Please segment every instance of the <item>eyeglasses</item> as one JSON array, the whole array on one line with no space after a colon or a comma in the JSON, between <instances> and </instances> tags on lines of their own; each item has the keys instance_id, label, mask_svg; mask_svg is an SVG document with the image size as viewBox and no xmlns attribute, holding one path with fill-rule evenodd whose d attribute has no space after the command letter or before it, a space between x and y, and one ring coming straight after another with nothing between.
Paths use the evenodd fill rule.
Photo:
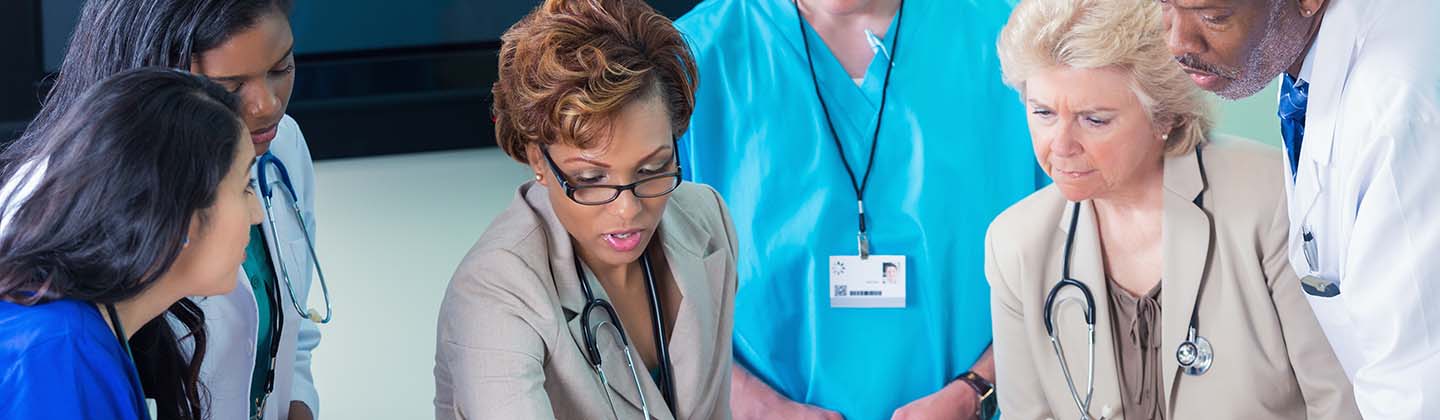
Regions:
<instances>
[{"instance_id":1,"label":"eyeglasses","mask_svg":"<svg viewBox=\"0 0 1440 420\"><path fill-rule=\"evenodd\" d=\"M550 168L571 200L582 205L601 205L609 203L617 199L622 192L629 190L638 198L657 198L673 192L681 182L681 170L678 160L678 141L672 140L672 157L671 162L675 162L675 171L668 173L645 178L626 185L585 185L579 186L573 185L560 169L549 152L547 146L541 144L540 149Z\"/></svg>"}]
</instances>

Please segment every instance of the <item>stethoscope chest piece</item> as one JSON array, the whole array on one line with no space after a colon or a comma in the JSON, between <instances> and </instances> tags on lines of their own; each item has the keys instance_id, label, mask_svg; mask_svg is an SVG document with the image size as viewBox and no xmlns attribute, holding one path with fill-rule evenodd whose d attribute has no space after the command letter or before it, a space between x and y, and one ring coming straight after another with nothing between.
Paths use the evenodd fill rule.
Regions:
<instances>
[{"instance_id":1,"label":"stethoscope chest piece","mask_svg":"<svg viewBox=\"0 0 1440 420\"><path fill-rule=\"evenodd\" d=\"M1212 345L1204 336L1195 335L1192 329L1191 336L1181 343L1176 352L1177 361L1186 375L1197 376L1202 375L1208 372L1214 360L1214 353Z\"/></svg>"}]
</instances>

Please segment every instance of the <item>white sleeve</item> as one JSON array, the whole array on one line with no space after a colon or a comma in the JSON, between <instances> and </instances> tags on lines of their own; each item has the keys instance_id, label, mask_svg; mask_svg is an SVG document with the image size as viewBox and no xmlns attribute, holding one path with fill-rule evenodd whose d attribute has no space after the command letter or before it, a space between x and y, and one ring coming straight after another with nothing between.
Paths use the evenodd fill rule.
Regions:
<instances>
[{"instance_id":1,"label":"white sleeve","mask_svg":"<svg viewBox=\"0 0 1440 420\"><path fill-rule=\"evenodd\" d=\"M303 318L298 321L297 339L291 400L303 402L316 418L320 418L318 392L315 386L312 371L312 352L319 345L321 338L320 330L316 324L308 319ZM285 116L294 132L296 143L292 147L296 148L294 163L286 163L299 170L292 170L292 175L300 188L300 197L307 224L306 228L312 238L316 238L315 201L315 176L313 163L306 140L298 127L290 117ZM317 286L315 281L309 281L309 288L304 292L306 297Z\"/></svg>"},{"instance_id":2,"label":"white sleeve","mask_svg":"<svg viewBox=\"0 0 1440 420\"><path fill-rule=\"evenodd\" d=\"M1371 136L1336 140L1370 142L1357 147L1355 172L1338 175L1357 177L1354 222L1341 267L1342 291L1348 315L1358 327L1353 333L1361 357L1352 377L1356 401L1365 419L1440 419L1440 306L1440 244L1440 143L1440 108L1422 92L1392 95L1388 103L1375 107L1378 121L1369 125Z\"/></svg>"}]
</instances>

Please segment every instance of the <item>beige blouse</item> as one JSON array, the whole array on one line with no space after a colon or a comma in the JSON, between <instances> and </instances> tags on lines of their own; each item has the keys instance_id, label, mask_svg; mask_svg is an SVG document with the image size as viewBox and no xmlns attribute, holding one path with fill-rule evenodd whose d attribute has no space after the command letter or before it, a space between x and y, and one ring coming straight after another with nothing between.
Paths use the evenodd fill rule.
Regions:
<instances>
[{"instance_id":1,"label":"beige blouse","mask_svg":"<svg viewBox=\"0 0 1440 420\"><path fill-rule=\"evenodd\" d=\"M1143 296L1134 296L1110 279L1109 290L1115 347L1117 352L1123 411L1126 419L1152 419L1159 420L1165 418L1161 380L1162 376L1159 349L1161 340L1160 329L1160 310L1159 299L1161 287L1158 283L1152 290Z\"/></svg>"}]
</instances>

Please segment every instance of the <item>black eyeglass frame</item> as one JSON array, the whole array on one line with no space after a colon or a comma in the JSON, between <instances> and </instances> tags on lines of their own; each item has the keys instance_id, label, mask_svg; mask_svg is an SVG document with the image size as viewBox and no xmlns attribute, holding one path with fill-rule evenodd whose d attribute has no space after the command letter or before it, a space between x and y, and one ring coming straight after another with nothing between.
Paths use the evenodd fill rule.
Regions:
<instances>
[{"instance_id":1,"label":"black eyeglass frame","mask_svg":"<svg viewBox=\"0 0 1440 420\"><path fill-rule=\"evenodd\" d=\"M679 160L678 138L672 137L672 157L670 161L675 164L675 171L644 178L625 185L591 185L577 186L573 184L559 167L549 152L547 145L540 145L541 152L552 172L565 190L566 196L578 204L592 206L604 205L613 202L625 191L631 191L636 197L641 199L662 197L671 193L683 182L681 166ZM639 185L656 180L670 178L674 179L672 186L663 192L651 195L641 194L637 189ZM609 199L596 202L587 202L577 199L576 195L579 190L594 190L610 189L614 191Z\"/></svg>"}]
</instances>

